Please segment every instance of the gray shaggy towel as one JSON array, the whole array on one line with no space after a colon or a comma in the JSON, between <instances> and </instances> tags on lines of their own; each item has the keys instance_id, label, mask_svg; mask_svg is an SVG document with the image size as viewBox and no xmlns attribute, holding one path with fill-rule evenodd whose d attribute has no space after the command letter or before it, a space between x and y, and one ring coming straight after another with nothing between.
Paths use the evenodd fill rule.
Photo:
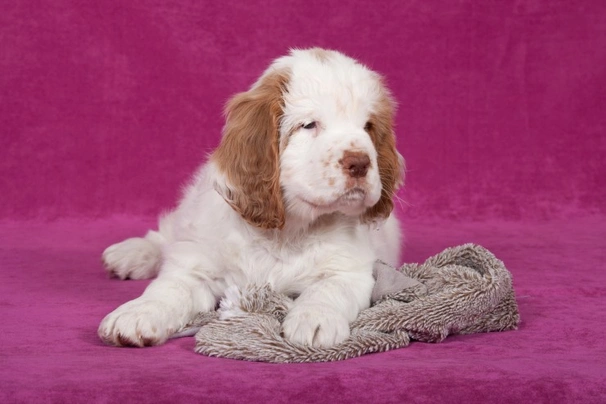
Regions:
<instances>
[{"instance_id":1,"label":"gray shaggy towel","mask_svg":"<svg viewBox=\"0 0 606 404\"><path fill-rule=\"evenodd\" d=\"M250 286L241 291L234 289L229 290L218 311L200 314L180 335L192 334L192 330L197 330L195 351L204 355L236 359L279 363L336 361L360 356L369 353L386 351L407 346L411 341L440 342L450 334L465 334L516 329L519 322L519 314L512 285L511 275L502 262L486 249L473 243L449 248L420 264L405 264L398 271L380 262L375 267L376 281L372 306L361 312L351 327L351 335L346 341L329 348L316 348L291 343L281 336L281 324L292 302L289 297L275 292L268 286Z\"/></svg>"}]
</instances>

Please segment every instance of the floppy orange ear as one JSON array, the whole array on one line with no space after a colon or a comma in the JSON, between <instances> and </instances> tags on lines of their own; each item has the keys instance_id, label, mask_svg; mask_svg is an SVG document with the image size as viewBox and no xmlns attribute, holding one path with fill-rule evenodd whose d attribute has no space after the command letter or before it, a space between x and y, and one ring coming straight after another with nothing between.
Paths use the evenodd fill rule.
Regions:
<instances>
[{"instance_id":1,"label":"floppy orange ear","mask_svg":"<svg viewBox=\"0 0 606 404\"><path fill-rule=\"evenodd\" d=\"M288 82L288 74L277 72L266 74L251 90L235 95L226 105L226 124L224 128L222 141L211 157L221 171L226 175L227 184L219 190L226 202L249 223L264 229L283 228L285 221L285 212L279 178L279 126L283 111L283 93Z\"/></svg>"},{"instance_id":2,"label":"floppy orange ear","mask_svg":"<svg viewBox=\"0 0 606 404\"><path fill-rule=\"evenodd\" d=\"M387 89L383 88L382 95L375 113L371 115L367 129L377 152L377 162L382 185L382 190L380 199L375 205L367 209L362 216L362 220L368 222L377 219L384 219L389 216L394 207L393 198L398 188L403 184L404 174L404 160L401 155L397 152L395 142L395 135L393 129L393 123L395 108L395 103Z\"/></svg>"}]
</instances>

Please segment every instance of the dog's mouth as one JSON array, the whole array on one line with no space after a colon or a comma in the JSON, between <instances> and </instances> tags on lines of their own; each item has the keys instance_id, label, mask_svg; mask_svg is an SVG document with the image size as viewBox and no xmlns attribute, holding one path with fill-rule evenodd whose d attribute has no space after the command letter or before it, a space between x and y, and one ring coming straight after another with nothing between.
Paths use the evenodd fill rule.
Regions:
<instances>
[{"instance_id":1,"label":"dog's mouth","mask_svg":"<svg viewBox=\"0 0 606 404\"><path fill-rule=\"evenodd\" d=\"M353 203L360 202L364 200L366 196L366 192L364 189L356 187L345 192L338 198L336 202Z\"/></svg>"},{"instance_id":2,"label":"dog's mouth","mask_svg":"<svg viewBox=\"0 0 606 404\"><path fill-rule=\"evenodd\" d=\"M339 210L339 208L350 208L363 207L364 205L367 193L363 188L355 187L344 192L331 202L325 203L312 202L306 199L301 199L307 204L316 209L325 210Z\"/></svg>"}]
</instances>

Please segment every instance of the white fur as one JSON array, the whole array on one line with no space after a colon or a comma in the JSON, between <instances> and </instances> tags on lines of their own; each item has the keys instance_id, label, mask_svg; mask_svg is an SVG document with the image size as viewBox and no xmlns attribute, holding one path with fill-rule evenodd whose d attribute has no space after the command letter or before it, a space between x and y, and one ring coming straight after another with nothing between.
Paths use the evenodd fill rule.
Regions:
<instances>
[{"instance_id":1,"label":"white fur","mask_svg":"<svg viewBox=\"0 0 606 404\"><path fill-rule=\"evenodd\" d=\"M399 260L400 234L398 223L393 215L382 223L362 224L359 215L378 201L381 193L381 183L377 167L377 153L364 126L378 99L380 88L377 75L338 52L329 52L329 63L322 63L309 51L292 51L290 55L277 60L264 75L286 67L291 72L288 93L284 95L284 117L281 123L280 178L286 210L286 224L282 230L263 230L248 223L226 203L221 193L230 184L214 162L207 162L198 170L177 209L161 218L158 231L151 231L143 238L129 239L105 249L103 259L108 270L121 278L147 278L158 275L141 296L119 307L104 318L99 327L99 335L105 342L117 345L155 345L163 342L200 311L212 310L229 287L269 283L278 291L298 296L283 325L284 336L295 342L324 347L343 341L349 334L349 325L361 310L369 306L373 283L372 264L377 258L396 266ZM360 192L348 193L348 179L338 161L348 149L369 155L370 165L364 181L355 182ZM318 123L316 129L306 129L301 126L313 121Z\"/></svg>"}]
</instances>

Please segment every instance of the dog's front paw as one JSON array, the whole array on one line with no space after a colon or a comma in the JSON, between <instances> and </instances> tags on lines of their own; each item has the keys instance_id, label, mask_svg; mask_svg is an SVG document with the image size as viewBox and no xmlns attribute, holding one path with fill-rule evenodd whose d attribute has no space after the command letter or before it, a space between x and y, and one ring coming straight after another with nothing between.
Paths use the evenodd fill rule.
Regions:
<instances>
[{"instance_id":1,"label":"dog's front paw","mask_svg":"<svg viewBox=\"0 0 606 404\"><path fill-rule=\"evenodd\" d=\"M282 329L285 337L293 343L316 347L326 348L342 342L349 337L350 333L349 323L345 317L334 310L315 306L303 306L295 306L287 315L283 323Z\"/></svg>"},{"instance_id":2,"label":"dog's front paw","mask_svg":"<svg viewBox=\"0 0 606 404\"><path fill-rule=\"evenodd\" d=\"M124 304L106 316L102 321L98 329L98 335L107 344L119 346L131 346L140 347L158 345L163 343L181 326L175 314L161 302L139 298Z\"/></svg>"},{"instance_id":3,"label":"dog's front paw","mask_svg":"<svg viewBox=\"0 0 606 404\"><path fill-rule=\"evenodd\" d=\"M130 238L121 242L108 247L102 254L102 260L108 272L111 276L115 276L121 279L147 279L157 275L161 259L161 251L155 244L144 238Z\"/></svg>"}]
</instances>

